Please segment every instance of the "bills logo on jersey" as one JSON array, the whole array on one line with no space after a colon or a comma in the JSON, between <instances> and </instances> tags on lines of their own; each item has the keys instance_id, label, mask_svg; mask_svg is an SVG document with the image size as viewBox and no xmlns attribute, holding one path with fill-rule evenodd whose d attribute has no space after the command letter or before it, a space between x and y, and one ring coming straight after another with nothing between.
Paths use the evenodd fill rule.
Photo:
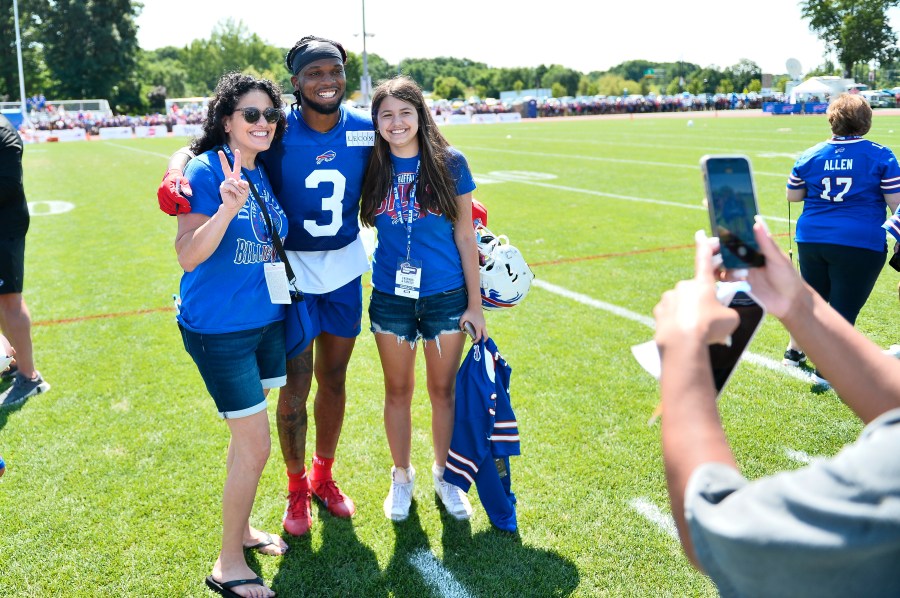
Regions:
<instances>
[{"instance_id":1,"label":"bills logo on jersey","mask_svg":"<svg viewBox=\"0 0 900 598\"><path fill-rule=\"evenodd\" d=\"M336 151L330 150L321 154L316 157L316 164L318 165L324 162L330 162L336 158Z\"/></svg>"}]
</instances>

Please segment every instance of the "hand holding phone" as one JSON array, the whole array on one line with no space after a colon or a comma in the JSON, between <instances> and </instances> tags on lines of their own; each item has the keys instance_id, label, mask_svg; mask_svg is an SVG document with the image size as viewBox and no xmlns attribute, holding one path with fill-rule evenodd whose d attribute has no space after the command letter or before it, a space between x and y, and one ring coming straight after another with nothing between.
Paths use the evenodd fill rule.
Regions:
<instances>
[{"instance_id":1,"label":"hand holding phone","mask_svg":"<svg viewBox=\"0 0 900 598\"><path fill-rule=\"evenodd\" d=\"M765 309L752 295L749 284L745 281L718 282L716 296L719 301L737 312L739 317L739 323L726 343L714 344L709 345L709 356L717 398L721 396L722 391L732 375L738 363L761 325L765 315ZM632 353L642 367L658 380L661 373L661 365L659 351L655 341L652 340L632 347ZM647 424L652 425L661 414L663 403L659 403Z\"/></svg>"},{"instance_id":2,"label":"hand holding phone","mask_svg":"<svg viewBox=\"0 0 900 598\"><path fill-rule=\"evenodd\" d=\"M728 156L718 156L704 155L700 162L705 188L712 233L719 238L724 269L733 270L764 266L765 260L754 237L753 228L755 216L759 213L749 159L745 156L734 155Z\"/></svg>"}]
</instances>

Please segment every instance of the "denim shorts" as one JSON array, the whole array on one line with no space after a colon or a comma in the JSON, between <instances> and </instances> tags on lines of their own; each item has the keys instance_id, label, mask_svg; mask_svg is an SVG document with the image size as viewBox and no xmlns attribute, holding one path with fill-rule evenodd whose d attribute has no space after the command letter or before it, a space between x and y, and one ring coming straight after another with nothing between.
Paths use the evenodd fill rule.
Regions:
<instances>
[{"instance_id":1,"label":"denim shorts","mask_svg":"<svg viewBox=\"0 0 900 598\"><path fill-rule=\"evenodd\" d=\"M462 332L459 326L460 319L469 304L465 286L454 290L416 299L389 294L373 289L369 306L370 330L374 333L395 334L400 341L406 341L413 345L420 339L427 342L436 339L440 334Z\"/></svg>"},{"instance_id":2,"label":"denim shorts","mask_svg":"<svg viewBox=\"0 0 900 598\"><path fill-rule=\"evenodd\" d=\"M207 334L192 332L180 327L185 350L191 355L218 410L220 416L227 419L245 417L266 409L266 398L262 389L282 387L286 382L285 339L283 322L279 321L261 328L221 334Z\"/></svg>"}]
</instances>

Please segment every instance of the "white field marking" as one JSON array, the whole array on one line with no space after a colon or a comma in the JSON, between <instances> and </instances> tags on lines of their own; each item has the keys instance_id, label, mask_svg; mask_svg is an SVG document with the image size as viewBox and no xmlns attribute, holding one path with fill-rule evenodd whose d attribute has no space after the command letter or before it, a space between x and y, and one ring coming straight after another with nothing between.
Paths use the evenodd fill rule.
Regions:
<instances>
[{"instance_id":1,"label":"white field marking","mask_svg":"<svg viewBox=\"0 0 900 598\"><path fill-rule=\"evenodd\" d=\"M620 148L624 146L631 147L672 150L679 149L690 151L696 151L696 146L653 143L645 143L629 141L623 141L619 138L614 138L610 140L597 140L527 137L528 142L541 142L561 144L604 146ZM705 146L706 153L742 153L761 158L789 158L793 163L800 156L802 152L748 152L741 150L737 150L733 147L723 147ZM756 139L753 141L764 141L770 144L774 142L789 143L796 146L796 141L785 139L776 140L768 139L764 140ZM480 138L489 140L496 138L489 136ZM682 136L668 136L677 139L682 139Z\"/></svg>"},{"instance_id":2,"label":"white field marking","mask_svg":"<svg viewBox=\"0 0 900 598\"><path fill-rule=\"evenodd\" d=\"M641 515L659 528L675 540L679 539L676 525L673 518L665 513L648 499L641 497L637 497L629 501L629 505Z\"/></svg>"},{"instance_id":3,"label":"white field marking","mask_svg":"<svg viewBox=\"0 0 900 598\"><path fill-rule=\"evenodd\" d=\"M570 299L588 306L604 310L619 316L639 323L649 327L655 330L655 320L650 317L641 315L624 308L594 299L588 296L578 293L566 289L539 279L532 280L533 285Z\"/></svg>"},{"instance_id":4,"label":"white field marking","mask_svg":"<svg viewBox=\"0 0 900 598\"><path fill-rule=\"evenodd\" d=\"M154 152L115 143L108 143L109 146L111 146L131 151L168 159L172 154L163 154L158 152Z\"/></svg>"},{"instance_id":5,"label":"white field marking","mask_svg":"<svg viewBox=\"0 0 900 598\"><path fill-rule=\"evenodd\" d=\"M442 598L470 598L471 596L459 582L453 576L436 558L431 552L425 549L419 549L409 556L409 562L420 572L428 586Z\"/></svg>"},{"instance_id":6,"label":"white field marking","mask_svg":"<svg viewBox=\"0 0 900 598\"><path fill-rule=\"evenodd\" d=\"M69 202L56 200L48 200L46 201L31 201L27 202L28 209L31 216L47 216L65 213L74 209L75 205Z\"/></svg>"},{"instance_id":7,"label":"white field marking","mask_svg":"<svg viewBox=\"0 0 900 598\"><path fill-rule=\"evenodd\" d=\"M573 300L588 306L604 310L619 316L645 325L655 330L655 321L651 318L618 306L600 301L539 279L533 279L532 285ZM767 357L746 351L741 359L804 382L813 382L810 374L799 368L782 366L781 362Z\"/></svg>"},{"instance_id":8,"label":"white field marking","mask_svg":"<svg viewBox=\"0 0 900 598\"><path fill-rule=\"evenodd\" d=\"M571 160L584 160L611 163L632 164L646 166L664 167L681 169L698 170L699 164L670 163L616 158L570 154L563 154L501 149L466 145L466 149L470 149L492 153L506 153L531 156L544 157L561 158ZM779 177L787 181L788 173L773 173L753 170L753 174L757 176L764 176Z\"/></svg>"},{"instance_id":9,"label":"white field marking","mask_svg":"<svg viewBox=\"0 0 900 598\"><path fill-rule=\"evenodd\" d=\"M620 200L669 206L688 209L706 211L705 207L699 204L691 204L616 194L577 188L517 178L515 179L501 179L507 182L512 182L557 190L590 195ZM764 220L771 222L795 222L782 217L764 215ZM501 171L493 171L486 176L497 181L503 177L500 176ZM484 175L472 174L477 179Z\"/></svg>"},{"instance_id":10,"label":"white field marking","mask_svg":"<svg viewBox=\"0 0 900 598\"><path fill-rule=\"evenodd\" d=\"M803 451L801 451L785 447L785 453L788 458L794 461L805 465L809 464L813 461L814 457L811 456Z\"/></svg>"}]
</instances>

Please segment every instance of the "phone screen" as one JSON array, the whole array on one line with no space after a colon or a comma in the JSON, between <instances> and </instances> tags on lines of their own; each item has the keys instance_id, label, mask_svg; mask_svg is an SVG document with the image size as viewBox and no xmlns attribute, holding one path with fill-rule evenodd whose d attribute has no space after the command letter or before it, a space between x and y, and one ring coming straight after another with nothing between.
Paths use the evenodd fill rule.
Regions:
<instances>
[{"instance_id":1,"label":"phone screen","mask_svg":"<svg viewBox=\"0 0 900 598\"><path fill-rule=\"evenodd\" d=\"M710 212L712 233L720 239L723 264L726 269L734 269L763 266L765 258L760 252L753 233L754 217L758 212L749 160L742 156L704 156L701 162L706 184L708 207Z\"/></svg>"},{"instance_id":2,"label":"phone screen","mask_svg":"<svg viewBox=\"0 0 900 598\"><path fill-rule=\"evenodd\" d=\"M722 345L711 345L709 352L715 386L718 396L730 378L738 362L761 324L765 314L765 310L743 291L738 291L729 306L737 311L740 318L740 322L737 328L732 334L730 346Z\"/></svg>"}]
</instances>

